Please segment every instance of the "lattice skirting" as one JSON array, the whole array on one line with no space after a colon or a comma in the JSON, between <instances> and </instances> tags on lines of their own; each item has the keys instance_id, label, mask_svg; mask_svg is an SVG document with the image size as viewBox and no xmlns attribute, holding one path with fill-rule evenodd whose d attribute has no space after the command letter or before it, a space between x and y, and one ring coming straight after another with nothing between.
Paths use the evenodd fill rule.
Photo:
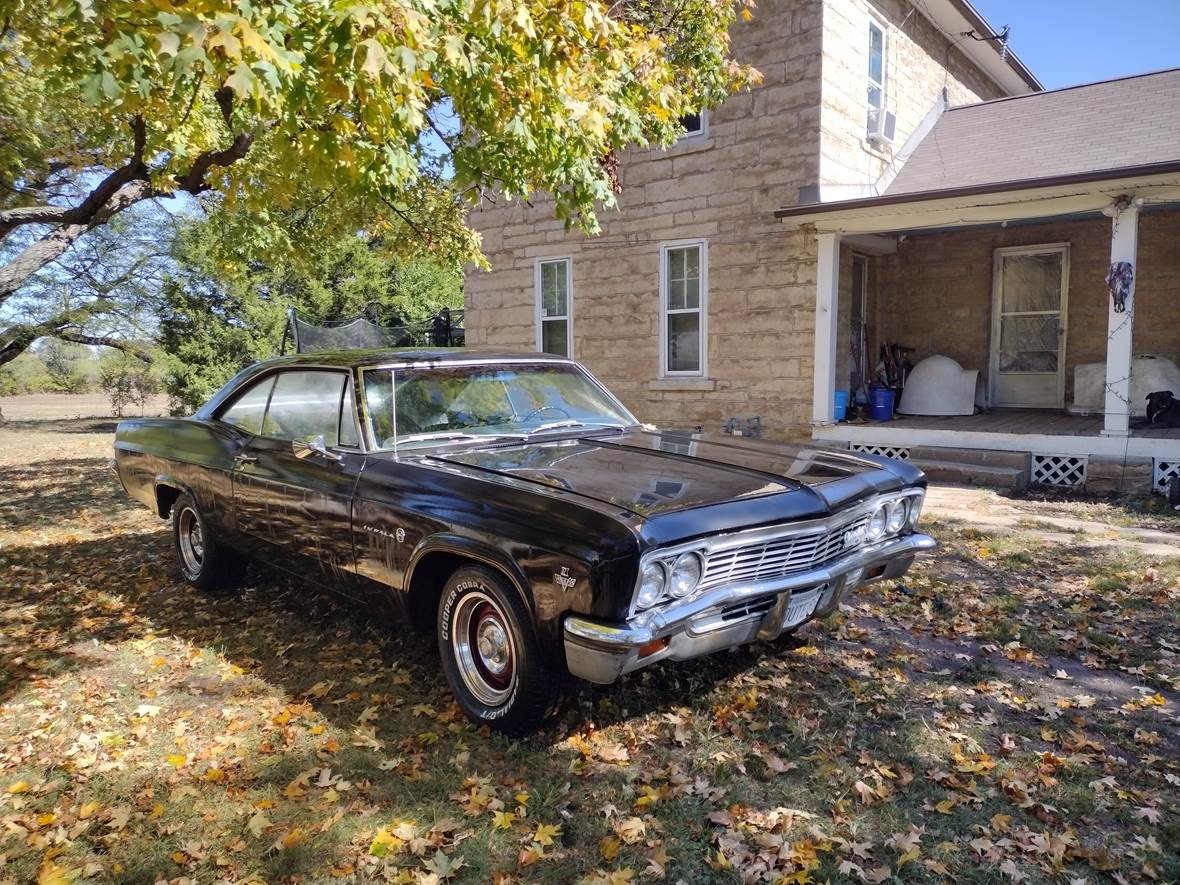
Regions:
<instances>
[{"instance_id":1,"label":"lattice skirting","mask_svg":"<svg viewBox=\"0 0 1180 885\"><path fill-rule=\"evenodd\" d=\"M880 445L857 443L850 443L850 450L854 452L870 454L901 460L908 460L910 456L910 449L906 447L885 445Z\"/></svg>"},{"instance_id":2,"label":"lattice skirting","mask_svg":"<svg viewBox=\"0 0 1180 885\"><path fill-rule=\"evenodd\" d=\"M1087 457L1082 456L1032 454L1031 482L1035 484L1063 487L1079 487L1084 485L1086 479Z\"/></svg>"},{"instance_id":3,"label":"lattice skirting","mask_svg":"<svg viewBox=\"0 0 1180 885\"><path fill-rule=\"evenodd\" d=\"M1180 477L1180 460L1167 461L1160 459L1155 459L1153 469L1153 490L1159 493L1167 494L1170 480L1175 477Z\"/></svg>"}]
</instances>

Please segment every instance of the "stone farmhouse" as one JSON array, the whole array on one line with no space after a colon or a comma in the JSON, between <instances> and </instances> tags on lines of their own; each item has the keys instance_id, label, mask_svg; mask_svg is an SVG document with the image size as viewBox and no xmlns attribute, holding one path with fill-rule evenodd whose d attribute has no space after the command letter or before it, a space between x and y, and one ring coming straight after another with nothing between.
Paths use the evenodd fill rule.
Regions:
<instances>
[{"instance_id":1,"label":"stone farmhouse","mask_svg":"<svg viewBox=\"0 0 1180 885\"><path fill-rule=\"evenodd\" d=\"M1146 424L1144 386L1168 384L1180 392L1180 174L1180 69L1048 92L967 0L762 0L753 20L733 26L734 54L763 72L763 85L685 121L687 134L670 149L633 150L621 158L619 209L602 213L599 237L567 233L545 202L484 205L471 214L493 269L470 271L465 285L467 345L546 350L580 359L645 420L669 428L744 428L756 416L766 438L797 439L920 461L931 475L1018 487L1028 482L1124 489L1162 488L1180 472L1180 431ZM917 364L937 356L900 393L902 414L891 421L838 420L837 391L854 403L871 395L883 349Z\"/></svg>"}]
</instances>

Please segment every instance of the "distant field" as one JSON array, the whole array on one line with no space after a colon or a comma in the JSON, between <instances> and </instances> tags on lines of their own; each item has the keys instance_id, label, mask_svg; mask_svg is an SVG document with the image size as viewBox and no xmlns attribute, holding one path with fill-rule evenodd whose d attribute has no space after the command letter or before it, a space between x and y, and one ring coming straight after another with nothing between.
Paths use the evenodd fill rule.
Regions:
<instances>
[{"instance_id":1,"label":"distant field","mask_svg":"<svg viewBox=\"0 0 1180 885\"><path fill-rule=\"evenodd\" d=\"M81 417L106 417L112 414L110 402L106 394L51 394L47 393L5 397L0 397L0 411L7 420L45 420ZM166 397L160 396L152 399L141 413L154 416L167 414L168 402ZM138 406L129 406L124 413L129 416L141 414Z\"/></svg>"}]
</instances>

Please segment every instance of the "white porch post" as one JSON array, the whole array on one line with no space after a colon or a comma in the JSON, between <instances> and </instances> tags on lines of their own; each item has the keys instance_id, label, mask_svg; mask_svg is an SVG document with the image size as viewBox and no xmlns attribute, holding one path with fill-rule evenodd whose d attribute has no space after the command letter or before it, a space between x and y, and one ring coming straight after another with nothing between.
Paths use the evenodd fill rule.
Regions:
<instances>
[{"instance_id":1,"label":"white porch post","mask_svg":"<svg viewBox=\"0 0 1180 885\"><path fill-rule=\"evenodd\" d=\"M813 415L812 426L825 426L834 424L834 402L838 331L838 307L840 252L840 234L835 232L823 232L818 234L816 307L815 320Z\"/></svg>"},{"instance_id":2,"label":"white porch post","mask_svg":"<svg viewBox=\"0 0 1180 885\"><path fill-rule=\"evenodd\" d=\"M1115 313L1113 299L1107 296L1108 318L1108 330L1103 436L1129 437L1130 416L1132 405L1130 401L1133 340L1132 336L1135 305L1135 283L1139 273L1136 265L1139 206L1124 197L1106 212L1112 219L1111 263L1125 261L1130 263L1134 272L1125 312Z\"/></svg>"}]
</instances>

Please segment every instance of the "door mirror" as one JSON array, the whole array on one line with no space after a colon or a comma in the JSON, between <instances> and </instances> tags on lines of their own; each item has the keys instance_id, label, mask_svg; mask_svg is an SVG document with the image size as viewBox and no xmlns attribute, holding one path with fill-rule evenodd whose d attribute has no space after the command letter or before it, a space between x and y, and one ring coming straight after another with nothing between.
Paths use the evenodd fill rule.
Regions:
<instances>
[{"instance_id":1,"label":"door mirror","mask_svg":"<svg viewBox=\"0 0 1180 885\"><path fill-rule=\"evenodd\" d=\"M315 453L333 461L340 461L342 456L328 450L325 444L324 436L320 434L306 439L297 439L292 441L292 451L296 458L306 459Z\"/></svg>"}]
</instances>

